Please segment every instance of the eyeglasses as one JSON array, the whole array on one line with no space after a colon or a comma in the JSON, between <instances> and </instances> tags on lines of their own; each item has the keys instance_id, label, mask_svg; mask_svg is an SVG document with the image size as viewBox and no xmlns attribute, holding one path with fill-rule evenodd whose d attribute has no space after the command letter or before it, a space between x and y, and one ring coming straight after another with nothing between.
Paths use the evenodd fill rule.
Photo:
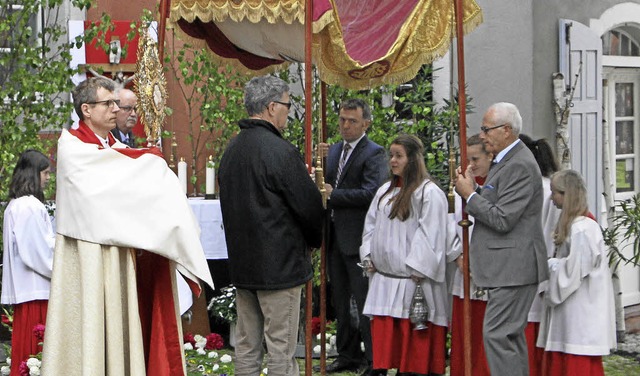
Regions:
<instances>
[{"instance_id":1,"label":"eyeglasses","mask_svg":"<svg viewBox=\"0 0 640 376\"><path fill-rule=\"evenodd\" d=\"M119 107L120 103L120 100L111 99L100 101L87 102L85 103L94 105L97 104L103 104L107 106L105 107L112 108L116 105Z\"/></svg>"},{"instance_id":2,"label":"eyeglasses","mask_svg":"<svg viewBox=\"0 0 640 376\"><path fill-rule=\"evenodd\" d=\"M292 104L291 102L284 102L278 101L274 101L272 102L276 103L286 106L288 110L291 108Z\"/></svg>"},{"instance_id":3,"label":"eyeglasses","mask_svg":"<svg viewBox=\"0 0 640 376\"><path fill-rule=\"evenodd\" d=\"M481 126L480 129L483 133L487 133L491 130L503 127L508 125L510 124L506 123L504 124L492 127Z\"/></svg>"},{"instance_id":4,"label":"eyeglasses","mask_svg":"<svg viewBox=\"0 0 640 376\"><path fill-rule=\"evenodd\" d=\"M138 110L137 106L119 106L120 109L125 111L126 112L130 112L136 110L134 111L138 112Z\"/></svg>"}]
</instances>

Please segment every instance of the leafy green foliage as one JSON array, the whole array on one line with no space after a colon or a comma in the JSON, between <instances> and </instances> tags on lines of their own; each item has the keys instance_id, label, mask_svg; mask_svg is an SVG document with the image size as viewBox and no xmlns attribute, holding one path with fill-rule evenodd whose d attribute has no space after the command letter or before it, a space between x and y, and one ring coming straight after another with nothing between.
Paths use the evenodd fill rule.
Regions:
<instances>
[{"instance_id":1,"label":"leafy green foliage","mask_svg":"<svg viewBox=\"0 0 640 376\"><path fill-rule=\"evenodd\" d=\"M207 155L212 155L215 166L219 166L219 161L228 142L239 129L237 125L238 121L246 116L243 104L243 88L247 78L234 71L229 65L223 66L216 63L205 49L196 49L186 43L181 49L171 49L165 59L165 63L170 73L174 75L179 87L179 93L186 103L187 131L183 138L178 138L178 143L188 142L190 146L192 171L190 179L194 187L194 195L205 190L203 186L198 189L197 176L202 175L206 166L205 162Z\"/></svg>"},{"instance_id":2,"label":"leafy green foliage","mask_svg":"<svg viewBox=\"0 0 640 376\"><path fill-rule=\"evenodd\" d=\"M607 229L603 229L603 235L605 242L609 248L609 253L610 265L617 267L620 262L636 266L640 265L640 194L636 194L628 201L618 201L617 214L608 220L610 224ZM629 247L633 248L630 256L626 256L624 251Z\"/></svg>"},{"instance_id":3,"label":"leafy green foliage","mask_svg":"<svg viewBox=\"0 0 640 376\"><path fill-rule=\"evenodd\" d=\"M50 133L54 134L70 123L73 106L70 102L69 93L74 86L70 78L76 73L76 69L70 68L71 56L71 49L82 45L95 38L105 44L101 37L111 26L109 16L103 16L99 23L91 24L85 34L67 43L67 23L63 16L65 7L62 0L24 0L18 1L0 0L0 75L0 201L6 200L13 168L20 154L27 149L36 149L55 157L50 151L57 137L46 137ZM82 10L89 9L91 0L70 0L71 5ZM55 189L55 184L50 184L45 195L49 198ZM0 217L0 233L2 224Z\"/></svg>"}]
</instances>

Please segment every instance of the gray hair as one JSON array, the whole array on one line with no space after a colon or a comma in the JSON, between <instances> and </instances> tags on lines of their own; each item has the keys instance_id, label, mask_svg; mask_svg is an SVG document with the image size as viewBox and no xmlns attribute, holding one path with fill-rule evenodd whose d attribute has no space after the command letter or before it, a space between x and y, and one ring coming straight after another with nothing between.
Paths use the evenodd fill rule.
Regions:
<instances>
[{"instance_id":1,"label":"gray hair","mask_svg":"<svg viewBox=\"0 0 640 376\"><path fill-rule=\"evenodd\" d=\"M81 120L84 120L84 116L81 108L82 104L96 101L97 97L97 91L100 87L112 92L115 90L115 85L113 81L107 78L99 77L90 77L76 86L72 91L75 111Z\"/></svg>"},{"instance_id":2,"label":"gray hair","mask_svg":"<svg viewBox=\"0 0 640 376\"><path fill-rule=\"evenodd\" d=\"M513 104L505 102L500 102L492 105L489 109L494 111L496 118L496 125L509 124L514 134L517 136L521 133L522 129L522 118L517 107Z\"/></svg>"},{"instance_id":3,"label":"gray hair","mask_svg":"<svg viewBox=\"0 0 640 376\"><path fill-rule=\"evenodd\" d=\"M347 110L356 110L357 108L361 108L364 121L365 120L371 120L371 111L369 106L364 100L357 98L349 99L342 102L340 106L340 110L344 109Z\"/></svg>"},{"instance_id":4,"label":"gray hair","mask_svg":"<svg viewBox=\"0 0 640 376\"><path fill-rule=\"evenodd\" d=\"M284 94L289 92L289 88L288 84L279 78L272 76L263 76L251 79L245 86L244 98L245 108L250 116L256 115L261 113L268 107L269 103L281 100L281 99Z\"/></svg>"}]
</instances>

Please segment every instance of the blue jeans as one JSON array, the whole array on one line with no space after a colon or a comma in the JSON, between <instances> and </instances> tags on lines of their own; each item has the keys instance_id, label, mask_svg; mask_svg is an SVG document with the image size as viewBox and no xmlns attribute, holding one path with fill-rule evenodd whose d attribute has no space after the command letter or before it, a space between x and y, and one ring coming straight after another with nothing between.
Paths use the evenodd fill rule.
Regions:
<instances>
[{"instance_id":1,"label":"blue jeans","mask_svg":"<svg viewBox=\"0 0 640 376\"><path fill-rule=\"evenodd\" d=\"M279 290L248 290L237 288L236 293L236 299L238 318L236 331L235 364L235 376L254 376L259 375L262 369L263 354L263 338L266 342L268 359L267 364L269 376L290 376L299 374L299 368L295 356L295 352L297 344L302 286L297 286L292 288Z\"/></svg>"}]
</instances>

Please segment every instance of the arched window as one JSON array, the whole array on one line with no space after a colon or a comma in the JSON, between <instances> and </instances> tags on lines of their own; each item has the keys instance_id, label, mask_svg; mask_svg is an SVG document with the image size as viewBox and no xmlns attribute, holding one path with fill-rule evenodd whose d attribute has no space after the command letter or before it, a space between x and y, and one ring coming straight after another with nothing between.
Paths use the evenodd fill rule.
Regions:
<instances>
[{"instance_id":1,"label":"arched window","mask_svg":"<svg viewBox=\"0 0 640 376\"><path fill-rule=\"evenodd\" d=\"M637 39L639 33L637 28L621 27L609 31L602 36L603 48L603 55L620 56L640 56L640 46Z\"/></svg>"}]
</instances>

